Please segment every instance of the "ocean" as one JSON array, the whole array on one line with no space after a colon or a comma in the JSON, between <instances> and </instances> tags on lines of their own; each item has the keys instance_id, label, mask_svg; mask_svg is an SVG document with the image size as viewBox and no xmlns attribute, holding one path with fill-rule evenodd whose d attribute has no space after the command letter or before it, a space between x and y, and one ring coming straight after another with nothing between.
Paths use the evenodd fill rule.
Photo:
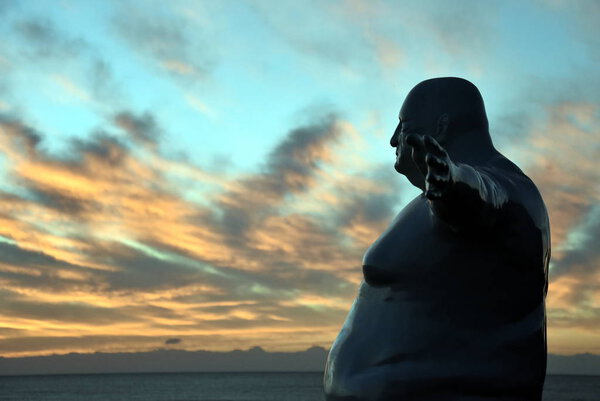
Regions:
<instances>
[{"instance_id":1,"label":"ocean","mask_svg":"<svg viewBox=\"0 0 600 401\"><path fill-rule=\"evenodd\" d=\"M5 401L322 401L322 373L173 373L157 374L108 374L74 375L12 376L0 376L0 400ZM542 401L600 401L600 376L580 376L548 375Z\"/></svg>"}]
</instances>

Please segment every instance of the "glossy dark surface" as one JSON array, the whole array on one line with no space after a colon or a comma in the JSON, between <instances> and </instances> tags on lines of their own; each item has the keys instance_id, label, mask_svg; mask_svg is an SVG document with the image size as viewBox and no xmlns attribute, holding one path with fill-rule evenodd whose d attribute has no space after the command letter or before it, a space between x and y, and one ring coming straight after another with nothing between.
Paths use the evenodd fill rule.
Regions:
<instances>
[{"instance_id":1,"label":"glossy dark surface","mask_svg":"<svg viewBox=\"0 0 600 401\"><path fill-rule=\"evenodd\" d=\"M546 367L546 339L545 298L547 290L547 269L550 256L550 237L547 213L541 196L533 183L519 168L495 150L490 139L483 101L477 89L470 82L456 78L441 78L422 82L410 92L401 109L399 125L390 141L397 153L395 169L424 191L403 209L363 256L364 281L345 323L330 352L324 380L327 401L438 400L490 400L517 401L541 399Z\"/></svg>"}]
</instances>

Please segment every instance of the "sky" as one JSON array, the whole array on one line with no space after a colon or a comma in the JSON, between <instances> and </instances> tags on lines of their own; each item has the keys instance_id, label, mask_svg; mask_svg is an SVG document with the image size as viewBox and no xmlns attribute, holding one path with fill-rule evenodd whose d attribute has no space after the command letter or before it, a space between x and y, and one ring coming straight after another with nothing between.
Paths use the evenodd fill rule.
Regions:
<instances>
[{"instance_id":1,"label":"sky","mask_svg":"<svg viewBox=\"0 0 600 401\"><path fill-rule=\"evenodd\" d=\"M524 170L538 186L549 210L553 248L547 304L549 353L600 353L600 171L597 164L600 153L600 1L380 1L270 1L254 0L200 1L0 0L0 215L0 355L9 357L89 352L136 352L162 348L223 351L260 346L269 351L299 351L315 345L328 348L338 333L362 280L361 256L395 216L419 191L393 170L395 153L389 144L404 96L421 80L456 75L474 82L484 96L494 145Z\"/></svg>"}]
</instances>

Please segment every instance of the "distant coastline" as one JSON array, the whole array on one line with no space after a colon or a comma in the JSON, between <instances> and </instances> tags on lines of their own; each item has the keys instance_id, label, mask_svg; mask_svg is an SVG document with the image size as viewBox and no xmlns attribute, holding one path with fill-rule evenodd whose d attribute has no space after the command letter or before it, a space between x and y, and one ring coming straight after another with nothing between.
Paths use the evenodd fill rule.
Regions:
<instances>
[{"instance_id":1,"label":"distant coastline","mask_svg":"<svg viewBox=\"0 0 600 401\"><path fill-rule=\"evenodd\" d=\"M162 349L147 352L127 353L96 353L84 354L74 353L58 355L8 358L0 357L0 376L21 375L116 373L159 373L182 372L318 372L323 370L328 351L320 346L297 352L268 352L259 347L254 347L248 350L236 350L227 352L174 350ZM548 354L548 374L587 375L600 375L600 355L589 354L565 355Z\"/></svg>"}]
</instances>

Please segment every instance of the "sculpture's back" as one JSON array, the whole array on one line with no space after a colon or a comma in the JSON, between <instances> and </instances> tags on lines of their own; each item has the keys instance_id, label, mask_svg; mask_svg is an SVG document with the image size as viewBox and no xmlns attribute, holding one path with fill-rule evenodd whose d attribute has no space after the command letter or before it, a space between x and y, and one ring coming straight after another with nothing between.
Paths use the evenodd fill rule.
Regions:
<instances>
[{"instance_id":1,"label":"sculpture's back","mask_svg":"<svg viewBox=\"0 0 600 401\"><path fill-rule=\"evenodd\" d=\"M363 259L364 279L359 294L329 355L325 375L325 390L328 401L341 400L504 400L509 401L540 400L545 375L546 355L545 301L550 244L548 220L545 206L534 184L512 163L493 148L487 132L487 121L479 93L469 82L454 77L424 81L409 94L400 114L401 121L391 143L398 149L396 169L425 191L400 212L390 226L368 250ZM462 111L480 103L481 111L469 114ZM464 120L465 114L481 122Z\"/></svg>"}]
</instances>

